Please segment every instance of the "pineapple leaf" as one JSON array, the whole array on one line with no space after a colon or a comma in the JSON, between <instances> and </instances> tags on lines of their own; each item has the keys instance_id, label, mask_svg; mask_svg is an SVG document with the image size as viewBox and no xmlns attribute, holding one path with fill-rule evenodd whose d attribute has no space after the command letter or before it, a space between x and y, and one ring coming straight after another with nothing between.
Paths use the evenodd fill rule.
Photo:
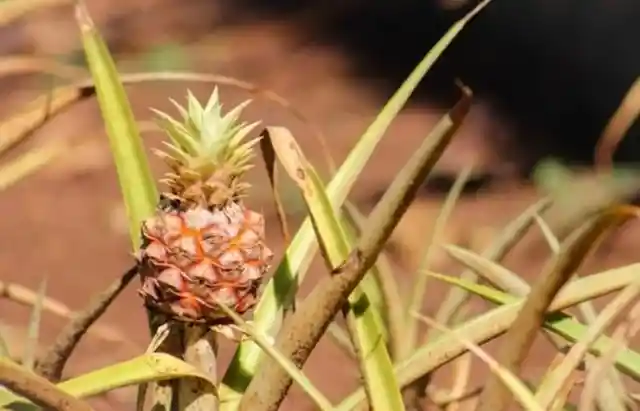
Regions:
<instances>
[{"instance_id":1,"label":"pineapple leaf","mask_svg":"<svg viewBox=\"0 0 640 411\"><path fill-rule=\"evenodd\" d=\"M130 237L134 250L138 249L141 241L139 229L144 219L154 214L158 196L155 184L144 150L138 127L114 62L106 45L95 27L86 7L82 1L77 1L76 6L76 20L81 32L84 49L90 71L93 78L100 108L103 117L116 166L119 182L123 196L129 222Z\"/></svg>"},{"instance_id":2,"label":"pineapple leaf","mask_svg":"<svg viewBox=\"0 0 640 411\"><path fill-rule=\"evenodd\" d=\"M182 117L183 122L185 122L189 119L188 118L189 115L187 110L173 99L171 98L168 100L174 105Z\"/></svg>"},{"instance_id":3,"label":"pineapple leaf","mask_svg":"<svg viewBox=\"0 0 640 411\"><path fill-rule=\"evenodd\" d=\"M61 389L43 377L34 373L26 368L19 365L7 357L0 357L0 402L0 409L7 409L29 411L37 411L43 409L58 409L62 403L66 409L80 411L91 411L91 407L86 403L77 398L73 395ZM32 401L27 397L31 397ZM36 402L40 407L36 406Z\"/></svg>"},{"instance_id":4,"label":"pineapple leaf","mask_svg":"<svg viewBox=\"0 0 640 411\"><path fill-rule=\"evenodd\" d=\"M157 381L165 381L180 378L191 377L216 387L215 382L192 366L177 358L165 353L147 353L132 359L118 363L69 379L54 386L43 378L30 373L33 377L26 375L29 379L37 378L46 382L48 389L57 392L66 397L71 396L75 403L79 399L98 395L119 388ZM0 407L7 407L10 403L12 410L24 405L26 409L33 409L31 404L27 400L7 391L0 391ZM25 370L5 358L0 357L0 367L14 367L18 370ZM80 406L73 409L88 409Z\"/></svg>"},{"instance_id":5,"label":"pineapple leaf","mask_svg":"<svg viewBox=\"0 0 640 411\"><path fill-rule=\"evenodd\" d=\"M161 381L185 377L194 377L215 387L215 382L192 366L181 360L165 353L148 353L129 360L108 366L74 378L58 384L59 387L77 397L83 398L96 395L113 390L117 388L139 384L143 382Z\"/></svg>"},{"instance_id":6,"label":"pineapple leaf","mask_svg":"<svg viewBox=\"0 0 640 411\"><path fill-rule=\"evenodd\" d=\"M373 275L371 280L363 279L363 287L368 287L373 295L377 288L380 293L379 299L380 309L389 338L389 349L393 359L397 360L402 357L402 353L406 324L404 301L396 276L395 272L387 255L381 253L371 271ZM362 234L366 220L364 215L351 203L347 202L343 212L343 219L347 232L353 243Z\"/></svg>"},{"instance_id":7,"label":"pineapple leaf","mask_svg":"<svg viewBox=\"0 0 640 411\"><path fill-rule=\"evenodd\" d=\"M440 332L447 334L461 343L471 352L488 366L493 376L499 379L517 402L527 411L543 411L547 409L539 405L531 389L510 370L502 365L487 353L482 348L465 338L466 337L433 320L416 312L412 312L413 316L430 327L435 329Z\"/></svg>"},{"instance_id":8,"label":"pineapple leaf","mask_svg":"<svg viewBox=\"0 0 640 411\"><path fill-rule=\"evenodd\" d=\"M170 153L165 153L180 163L184 164L188 164L191 157L188 153L184 151L179 147L163 141L161 142ZM164 153L163 151L155 150L161 152L159 153Z\"/></svg>"},{"instance_id":9,"label":"pineapple leaf","mask_svg":"<svg viewBox=\"0 0 640 411\"><path fill-rule=\"evenodd\" d=\"M603 308L596 319L591 325L583 336L570 349L558 365L554 367L550 367L538 387L536 394L536 400L545 409L550 409L570 379L573 372L577 369L587 353L589 347L598 337L606 332L606 328L619 316L622 317L622 312L631 306L638 295L640 295L640 276L636 282L631 284L626 287L609 303ZM627 409L621 403L622 410Z\"/></svg>"},{"instance_id":10,"label":"pineapple leaf","mask_svg":"<svg viewBox=\"0 0 640 411\"><path fill-rule=\"evenodd\" d=\"M29 370L33 370L35 362L38 346L41 321L41 317L43 309L43 303L46 297L47 281L46 276L42 281L40 285L35 303L30 317L27 338L25 342L25 347L22 364Z\"/></svg>"},{"instance_id":11,"label":"pineapple leaf","mask_svg":"<svg viewBox=\"0 0 640 411\"><path fill-rule=\"evenodd\" d=\"M543 269L540 275L540 279L532 286L518 315L506 334L497 359L504 365L515 371L520 371L525 354L530 350L533 339L545 320L545 313L563 287L570 282L574 274L589 253L603 236L630 219L638 217L638 211L635 207L613 206L600 211L594 216L588 219L576 229L563 244L556 257L551 260ZM508 402L508 394L499 380L495 375L489 377L483 396L496 407Z\"/></svg>"},{"instance_id":12,"label":"pineapple leaf","mask_svg":"<svg viewBox=\"0 0 640 411\"><path fill-rule=\"evenodd\" d=\"M353 339L372 408L383 410L404 410L402 396L395 377L391 359L384 343L385 338L380 319L365 288L360 283L348 299L347 323ZM349 244L347 234L328 197L324 185L287 128L267 128L267 135L273 145L275 152L287 173L298 185L302 193L314 223L314 230L324 251L323 255L329 267L337 267L346 260L354 244Z\"/></svg>"},{"instance_id":13,"label":"pineapple leaf","mask_svg":"<svg viewBox=\"0 0 640 411\"><path fill-rule=\"evenodd\" d=\"M167 114L155 109L151 109L159 118L158 124L162 130L166 132L175 146L193 155L198 152L199 144L188 131L185 126L174 119Z\"/></svg>"},{"instance_id":14,"label":"pineapple leaf","mask_svg":"<svg viewBox=\"0 0 640 411\"><path fill-rule=\"evenodd\" d=\"M588 328L576 320L558 311L621 289L637 281L637 275L640 264L633 264L628 266L609 270L578 279L568 284L558 296L550 308L544 327L559 335L568 341L575 342L584 337ZM466 351L465 347L449 335L441 335L417 349L412 355L396 365L396 375L401 386L406 386L429 372L455 358ZM522 306L524 298L516 298L499 290L491 291L491 296L500 295L502 305L476 317L454 328L454 330L476 344L488 341L505 332L511 325ZM640 353L624 347L615 359L616 366L634 379L640 379ZM335 408L340 411L353 410L367 398L364 389L360 388L345 399ZM607 352L615 346L614 340L606 336L600 336L588 350L597 355ZM470 292L482 289L475 283L447 276L438 276L438 278L464 287Z\"/></svg>"},{"instance_id":15,"label":"pineapple leaf","mask_svg":"<svg viewBox=\"0 0 640 411\"><path fill-rule=\"evenodd\" d=\"M255 153L254 148L256 144L260 142L260 138L256 138L249 141L238 147L235 151L230 154L229 162L235 166L240 166L245 164L251 161L255 157Z\"/></svg>"},{"instance_id":16,"label":"pineapple leaf","mask_svg":"<svg viewBox=\"0 0 640 411\"><path fill-rule=\"evenodd\" d=\"M241 103L222 117L222 106L220 102L218 88L215 87L204 109L192 92L188 90L187 99L187 110L174 100L170 100L180 113L182 117L182 123L165 113L155 109L151 110L160 118L160 126L168 135L172 142L174 147L166 144L174 152L179 153L180 159L186 162L193 160L199 167L211 169L221 164L228 163L241 167L244 163L253 158L252 148L256 144L253 140L247 143L242 144L242 140L261 122L247 123L237 123L238 117L251 100Z\"/></svg>"},{"instance_id":17,"label":"pineapple leaf","mask_svg":"<svg viewBox=\"0 0 640 411\"><path fill-rule=\"evenodd\" d=\"M216 114L220 115L220 110L221 106L219 96L219 90L217 86L215 86L213 91L208 101L204 110L204 112L215 112L218 107L218 111Z\"/></svg>"},{"instance_id":18,"label":"pineapple leaf","mask_svg":"<svg viewBox=\"0 0 640 411\"><path fill-rule=\"evenodd\" d=\"M456 22L438 42L422 59L394 94L387 102L374 121L366 130L327 186L327 194L333 207L341 206L387 129L404 106L419 83L468 22L486 6L490 0L484 0L461 19ZM278 319L282 314L286 303L291 300L291 294L303 280L307 270L311 264L317 245L310 217L306 218L287 249L285 254L273 277L266 285L254 314L256 327L270 333L278 332ZM230 397L223 409L233 409L239 393L243 392L260 362L262 353L254 343L247 341L240 345L225 374L221 388L221 398Z\"/></svg>"},{"instance_id":19,"label":"pineapple leaf","mask_svg":"<svg viewBox=\"0 0 640 411\"><path fill-rule=\"evenodd\" d=\"M408 306L410 311L418 312L423 307L426 294L428 288L427 283L427 277L421 273L432 266L436 251L441 242L451 215L460 196L473 170L473 166L469 164L459 173L453 185L450 189L436 219L434 227L427 241L420 263L416 272L412 288L413 289ZM419 325L417 321L408 321L404 343L405 354L407 355L412 352L419 341Z\"/></svg>"},{"instance_id":20,"label":"pineapple leaf","mask_svg":"<svg viewBox=\"0 0 640 411\"><path fill-rule=\"evenodd\" d=\"M187 123L193 130L191 131L197 131L202 130L203 126L203 109L199 102L192 92L189 89L187 94L188 110L188 114ZM217 86L212 93L211 99L217 99ZM199 133L196 137L200 137Z\"/></svg>"},{"instance_id":21,"label":"pineapple leaf","mask_svg":"<svg viewBox=\"0 0 640 411\"><path fill-rule=\"evenodd\" d=\"M249 124L244 123L235 128L234 127L233 136L229 143L229 147L234 147L240 145L241 141L262 122L257 121ZM258 142L261 138L256 138L254 144Z\"/></svg>"},{"instance_id":22,"label":"pineapple leaf","mask_svg":"<svg viewBox=\"0 0 640 411\"><path fill-rule=\"evenodd\" d=\"M238 121L241 112L253 101L249 100L245 100L245 101L236 106L223 117L222 116L223 125L223 129L228 130L232 128L232 126L236 125ZM245 125L243 124L238 126L241 127ZM233 140L237 140L237 135L236 138ZM234 136L233 133L230 135Z\"/></svg>"},{"instance_id":23,"label":"pineapple leaf","mask_svg":"<svg viewBox=\"0 0 640 411\"><path fill-rule=\"evenodd\" d=\"M247 335L270 357L291 376L309 396L322 411L332 411L333 409L330 401L324 396L301 370L288 358L278 351L270 340L270 336L261 334L255 330L253 326L248 322L244 321L238 314L228 307L223 304L218 305L235 323L243 332Z\"/></svg>"}]
</instances>

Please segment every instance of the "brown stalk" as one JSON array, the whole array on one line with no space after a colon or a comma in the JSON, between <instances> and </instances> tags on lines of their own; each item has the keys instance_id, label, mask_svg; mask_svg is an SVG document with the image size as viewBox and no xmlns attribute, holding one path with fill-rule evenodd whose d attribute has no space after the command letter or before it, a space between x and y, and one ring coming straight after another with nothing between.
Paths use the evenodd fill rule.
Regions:
<instances>
[{"instance_id":1,"label":"brown stalk","mask_svg":"<svg viewBox=\"0 0 640 411\"><path fill-rule=\"evenodd\" d=\"M66 88L53 89L29 103L20 113L4 121L0 124L3 134L3 138L0 142L0 154L4 154L25 141L55 116L67 110L74 104L91 97L95 94L95 88L76 88L70 87Z\"/></svg>"},{"instance_id":2,"label":"brown stalk","mask_svg":"<svg viewBox=\"0 0 640 411\"><path fill-rule=\"evenodd\" d=\"M48 7L57 7L69 4L73 1L69 0L37 0L26 2L19 0L4 1L0 7L0 26L5 26L23 17L30 12L41 11Z\"/></svg>"},{"instance_id":3,"label":"brown stalk","mask_svg":"<svg viewBox=\"0 0 640 411\"><path fill-rule=\"evenodd\" d=\"M83 68L78 67L67 64L60 63L52 59L23 54L16 54L6 56L0 59L0 77L6 77L14 75L20 75L30 73L46 73L60 77L68 80L87 75L87 71Z\"/></svg>"},{"instance_id":4,"label":"brown stalk","mask_svg":"<svg viewBox=\"0 0 640 411\"><path fill-rule=\"evenodd\" d=\"M119 294L138 273L138 266L135 265L113 283L104 291L94 297L86 308L73 320L64 327L57 337L54 343L51 347L42 357L37 360L35 369L37 373L45 377L51 381L56 382L60 380L64 366L75 348L81 339L94 322L100 317Z\"/></svg>"},{"instance_id":5,"label":"brown stalk","mask_svg":"<svg viewBox=\"0 0 640 411\"><path fill-rule=\"evenodd\" d=\"M12 283L5 283L0 280L0 298L4 298L15 303L29 307L35 307L38 296L36 292L21 285ZM77 317L78 313L74 312L60 301L47 297L42 300L42 307L43 311L47 312L66 320L71 320ZM95 336L111 342L120 342L127 341L126 337L116 330L110 327L104 327L96 326L90 332Z\"/></svg>"},{"instance_id":6,"label":"brown stalk","mask_svg":"<svg viewBox=\"0 0 640 411\"><path fill-rule=\"evenodd\" d=\"M79 81L73 85L58 87L32 101L22 112L1 123L3 131L3 139L0 143L0 153L3 153L26 139L50 120L75 104L95 96L95 86L92 79ZM123 85L128 85L149 82L184 82L213 83L237 88L277 104L287 111L312 131L312 135L315 139L323 153L331 170L335 168L323 133L316 127L286 99L273 91L239 79L212 73L184 72L162 72L146 73L127 73L119 76Z\"/></svg>"},{"instance_id":7,"label":"brown stalk","mask_svg":"<svg viewBox=\"0 0 640 411\"><path fill-rule=\"evenodd\" d=\"M640 300L630 309L624 321L618 325L612 334L612 342L611 347L595 360L593 366L589 369L584 383L584 387L579 406L579 411L590 411L596 408L596 398L597 388L601 381L606 378L606 374L614 369L615 358L621 350L628 347L629 343L640 330ZM632 397L626 394L624 400L628 409L638 409L629 403Z\"/></svg>"},{"instance_id":8,"label":"brown stalk","mask_svg":"<svg viewBox=\"0 0 640 411\"><path fill-rule=\"evenodd\" d=\"M276 349L291 359L298 367L302 367L334 317L347 302L347 298L375 262L391 233L415 196L420 186L443 152L470 108L470 91L466 90L463 99L436 125L432 138L427 139L409 161L371 214L357 245L343 264L334 270L333 275L322 280L305 299L304 303L291 317L276 338ZM265 358L264 362L246 390L238 408L242 411L276 411L286 395L292 383L291 377L270 358Z\"/></svg>"},{"instance_id":9,"label":"brown stalk","mask_svg":"<svg viewBox=\"0 0 640 411\"><path fill-rule=\"evenodd\" d=\"M182 356L185 362L192 365L213 381L218 382L217 369L217 359L218 349L217 336L205 326L185 326L183 329L183 344L184 350ZM219 405L217 394L212 388L210 384L204 384L201 380L193 378L183 378L178 383L178 389L174 391L174 396L177 396L178 408L183 411L218 411Z\"/></svg>"},{"instance_id":10,"label":"brown stalk","mask_svg":"<svg viewBox=\"0 0 640 411\"><path fill-rule=\"evenodd\" d=\"M622 223L636 213L634 209L626 207L613 207L603 211L577 229L564 244L556 259L549 264L538 280L533 286L522 308L511 326L504 336L504 341L497 357L498 362L509 372L518 375L522 364L531 348L536 335L543 323L549 307L560 290L572 277L587 255L593 248L596 242L607 229ZM512 399L511 392L496 375L491 374L480 398L478 411L503 411L508 407Z\"/></svg>"},{"instance_id":11,"label":"brown stalk","mask_svg":"<svg viewBox=\"0 0 640 411\"><path fill-rule=\"evenodd\" d=\"M611 169L613 162L613 156L617 148L629 130L640 114L640 77L632 85L626 94L620 105L609 121L606 127L596 145L594 158L596 167L600 169Z\"/></svg>"},{"instance_id":12,"label":"brown stalk","mask_svg":"<svg viewBox=\"0 0 640 411\"><path fill-rule=\"evenodd\" d=\"M92 408L86 403L55 387L52 383L41 377L13 363L7 359L0 359L0 385L19 395L24 397L46 410L67 411L92 411ZM12 409L10 404L6 404L6 409ZM20 409L16 404L15 409Z\"/></svg>"}]
</instances>

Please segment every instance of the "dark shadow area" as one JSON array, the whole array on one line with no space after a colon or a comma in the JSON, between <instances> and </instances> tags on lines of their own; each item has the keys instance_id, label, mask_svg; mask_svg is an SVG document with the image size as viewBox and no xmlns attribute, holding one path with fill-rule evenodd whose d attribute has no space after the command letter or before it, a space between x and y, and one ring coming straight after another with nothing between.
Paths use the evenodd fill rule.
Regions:
<instances>
[{"instance_id":1,"label":"dark shadow area","mask_svg":"<svg viewBox=\"0 0 640 411\"><path fill-rule=\"evenodd\" d=\"M515 125L517 144L530 158L523 165L523 172L528 173L530 166L542 156L552 155L570 163L591 164L597 139L631 84L640 73L640 54L636 46L640 35L640 2L631 0L494 0L463 32L436 65L415 95L414 99L449 107L457 96L456 77L471 87L477 98L488 102ZM381 98L387 98L455 20L462 16L471 3L453 10L444 9L436 0L355 0L349 1L233 0L227 2L225 15L230 19L282 19L298 25L306 42L330 46L340 51L352 65L354 76L367 81L380 92ZM640 162L640 125L637 121L616 154L616 162Z\"/></svg>"}]
</instances>

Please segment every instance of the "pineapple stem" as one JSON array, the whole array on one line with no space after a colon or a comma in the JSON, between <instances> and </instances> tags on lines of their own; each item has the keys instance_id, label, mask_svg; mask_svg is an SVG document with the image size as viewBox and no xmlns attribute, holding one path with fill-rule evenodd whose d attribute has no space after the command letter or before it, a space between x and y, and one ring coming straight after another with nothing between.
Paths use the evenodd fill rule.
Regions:
<instances>
[{"instance_id":1,"label":"pineapple stem","mask_svg":"<svg viewBox=\"0 0 640 411\"><path fill-rule=\"evenodd\" d=\"M201 372L206 375L213 381L217 383L218 379L217 372L217 362L218 346L217 337L214 332L210 331L208 327L199 325L189 325L185 324L184 329L183 340L185 349L184 354L184 361L195 367ZM180 379L180 386L178 394L179 403L179 409L183 411L218 411L219 407L219 403L217 393L211 390L211 386L197 379L191 378Z\"/></svg>"}]
</instances>

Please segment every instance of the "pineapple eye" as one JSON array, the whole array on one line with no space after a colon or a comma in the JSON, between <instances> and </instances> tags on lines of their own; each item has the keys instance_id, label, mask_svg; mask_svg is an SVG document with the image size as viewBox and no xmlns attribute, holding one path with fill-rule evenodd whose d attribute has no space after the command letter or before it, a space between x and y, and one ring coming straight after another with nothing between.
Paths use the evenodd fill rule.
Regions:
<instances>
[{"instance_id":1,"label":"pineapple eye","mask_svg":"<svg viewBox=\"0 0 640 411\"><path fill-rule=\"evenodd\" d=\"M196 286L205 286L207 285L207 281L204 278L200 277L194 277L196 278L192 278L193 284Z\"/></svg>"},{"instance_id":2,"label":"pineapple eye","mask_svg":"<svg viewBox=\"0 0 640 411\"><path fill-rule=\"evenodd\" d=\"M214 244L218 244L224 240L224 236L220 234L216 233L203 233L202 236L202 240L208 243Z\"/></svg>"}]
</instances>

